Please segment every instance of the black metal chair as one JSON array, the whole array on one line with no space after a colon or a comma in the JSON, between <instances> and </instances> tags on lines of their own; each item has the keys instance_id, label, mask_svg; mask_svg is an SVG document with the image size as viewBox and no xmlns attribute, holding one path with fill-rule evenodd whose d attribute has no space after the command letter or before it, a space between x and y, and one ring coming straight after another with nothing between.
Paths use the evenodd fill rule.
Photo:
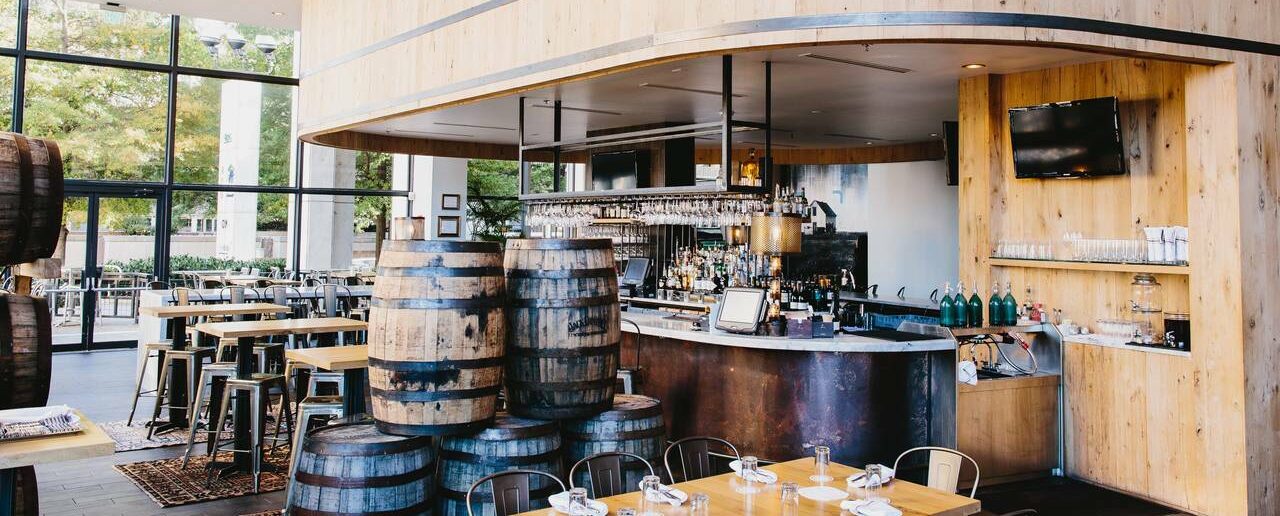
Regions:
<instances>
[{"instance_id":1,"label":"black metal chair","mask_svg":"<svg viewBox=\"0 0 1280 516\"><path fill-rule=\"evenodd\" d=\"M571 467L569 474L570 487L576 487L575 480L577 471L580 466L586 465L591 487L592 498L601 498L629 492L638 489L638 486L630 486L623 483L623 457L633 459L644 465L648 470L650 475L656 475L654 468L646 459L631 453L614 451L595 454L581 459Z\"/></svg>"},{"instance_id":2,"label":"black metal chair","mask_svg":"<svg viewBox=\"0 0 1280 516\"><path fill-rule=\"evenodd\" d=\"M487 482L491 482L491 487L495 516L507 516L530 511L530 478L534 476L548 477L561 487L562 491L566 490L563 482L554 475L541 471L519 469L500 472L488 475L474 482L468 489L465 499L468 516L474 516L472 505L472 497L477 488Z\"/></svg>"},{"instance_id":3,"label":"black metal chair","mask_svg":"<svg viewBox=\"0 0 1280 516\"><path fill-rule=\"evenodd\" d=\"M665 449L663 456L664 465L669 479L674 483L696 480L717 474L712 469L710 458L712 454L709 444L714 443L719 444L732 453L732 457L737 460L741 460L741 455L733 444L724 439L706 436L695 436L681 439L674 442ZM671 453L674 449L678 454L681 477L677 477L672 467Z\"/></svg>"}]
</instances>

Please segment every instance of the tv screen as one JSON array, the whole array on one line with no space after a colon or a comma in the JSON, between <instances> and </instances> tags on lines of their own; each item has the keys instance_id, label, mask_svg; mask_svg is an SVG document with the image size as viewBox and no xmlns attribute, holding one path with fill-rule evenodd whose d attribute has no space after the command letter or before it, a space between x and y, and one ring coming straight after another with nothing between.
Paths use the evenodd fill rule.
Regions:
<instances>
[{"instance_id":1,"label":"tv screen","mask_svg":"<svg viewBox=\"0 0 1280 516\"><path fill-rule=\"evenodd\" d=\"M592 189L598 191L649 187L648 181L650 170L650 162L648 150L628 150L623 151L595 153L591 155L591 167Z\"/></svg>"},{"instance_id":2,"label":"tv screen","mask_svg":"<svg viewBox=\"0 0 1280 516\"><path fill-rule=\"evenodd\" d=\"M1115 96L1010 109L1009 113L1013 158L1017 178L1042 178L1083 177L1124 174L1126 170L1118 113L1118 102Z\"/></svg>"}]
</instances>

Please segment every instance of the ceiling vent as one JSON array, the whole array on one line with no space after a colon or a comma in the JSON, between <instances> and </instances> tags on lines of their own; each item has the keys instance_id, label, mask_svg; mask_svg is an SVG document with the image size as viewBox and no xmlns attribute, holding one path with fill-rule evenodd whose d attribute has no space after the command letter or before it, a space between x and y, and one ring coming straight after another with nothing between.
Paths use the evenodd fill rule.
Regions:
<instances>
[{"instance_id":1,"label":"ceiling vent","mask_svg":"<svg viewBox=\"0 0 1280 516\"><path fill-rule=\"evenodd\" d=\"M913 70L905 68L870 62L854 60L820 54L810 53L804 53L799 56L804 57L855 66L869 68L903 74L912 72Z\"/></svg>"}]
</instances>

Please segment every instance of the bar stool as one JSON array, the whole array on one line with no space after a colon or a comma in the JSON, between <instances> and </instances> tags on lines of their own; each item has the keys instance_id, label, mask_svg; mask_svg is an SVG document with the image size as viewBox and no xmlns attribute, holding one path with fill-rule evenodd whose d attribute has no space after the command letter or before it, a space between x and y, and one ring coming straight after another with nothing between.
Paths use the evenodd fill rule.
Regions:
<instances>
[{"instance_id":1,"label":"bar stool","mask_svg":"<svg viewBox=\"0 0 1280 516\"><path fill-rule=\"evenodd\" d=\"M212 394L215 388L214 378L230 379L236 375L236 364L219 362L207 365L202 370L200 380L196 387L195 395L190 413L189 430L186 449L184 453L181 469L185 469L188 464L192 451L196 443L195 436L198 431L199 415L206 407L204 398L206 391L207 384L210 395L208 406L209 413L204 431L206 439L211 438L215 431L213 427L215 416L212 411L215 399Z\"/></svg>"},{"instance_id":2,"label":"bar stool","mask_svg":"<svg viewBox=\"0 0 1280 516\"><path fill-rule=\"evenodd\" d=\"M159 341L148 343L143 346L144 352L137 379L130 413L126 426L131 426L140 397L156 393L159 388L144 391L142 384L153 357L159 362L161 356L172 348L172 339L163 339ZM171 289L171 295L175 306L186 306L191 304L190 296L194 294L200 300L200 293L183 287ZM193 327L187 326L188 343L196 343L196 331Z\"/></svg>"},{"instance_id":3,"label":"bar stool","mask_svg":"<svg viewBox=\"0 0 1280 516\"><path fill-rule=\"evenodd\" d=\"M344 416L342 396L308 396L298 404L297 423L290 451L290 457L289 478L292 478L297 466L306 434L308 430L309 418L316 416L322 416L326 415L340 418ZM285 499L287 505L292 496L294 482L290 481L287 486Z\"/></svg>"},{"instance_id":4,"label":"bar stool","mask_svg":"<svg viewBox=\"0 0 1280 516\"><path fill-rule=\"evenodd\" d=\"M188 380L200 377L204 359L212 359L214 355L214 348L202 347L193 347L180 350L170 350L165 352L162 364L159 369L160 373L155 399L155 403L147 438L151 439L154 433L156 421L162 409L167 408L171 410L175 408L191 409L192 404L190 398L184 406L172 405L171 401L166 399L167 389L167 378L176 361L183 361L184 363Z\"/></svg>"},{"instance_id":5,"label":"bar stool","mask_svg":"<svg viewBox=\"0 0 1280 516\"><path fill-rule=\"evenodd\" d=\"M293 382L294 399L300 401L305 397L318 396L318 383L330 383L336 385L337 395L344 396L345 375L340 371L320 371L312 364L302 363L287 358L284 373L287 382ZM302 371L308 371L308 376L305 388L300 388L294 374Z\"/></svg>"},{"instance_id":6,"label":"bar stool","mask_svg":"<svg viewBox=\"0 0 1280 516\"><path fill-rule=\"evenodd\" d=\"M271 356L282 356L285 348L285 343L255 343L253 346L254 358L254 371L257 373L269 373L267 365ZM232 349L236 349L238 339L230 338L219 339L217 346L217 356L219 362L230 362L235 360L225 350Z\"/></svg>"},{"instance_id":7,"label":"bar stool","mask_svg":"<svg viewBox=\"0 0 1280 516\"><path fill-rule=\"evenodd\" d=\"M291 413L287 409L290 403L287 386L283 375L257 373L248 378L229 378L226 382L213 438L215 443L212 453L212 461L216 461L218 451L222 451L250 453L252 461L253 491L256 495L260 491L261 459L264 441L270 440L276 443L289 441L289 437L280 437L281 422L285 421L288 434L293 432L294 426ZM233 441L227 444L220 443L222 430L225 426L231 398L239 391L247 391L250 399L250 449L236 449ZM273 387L281 389L282 395L281 406L276 419L274 436L270 437L266 435L265 420L270 401L270 392Z\"/></svg>"}]
</instances>

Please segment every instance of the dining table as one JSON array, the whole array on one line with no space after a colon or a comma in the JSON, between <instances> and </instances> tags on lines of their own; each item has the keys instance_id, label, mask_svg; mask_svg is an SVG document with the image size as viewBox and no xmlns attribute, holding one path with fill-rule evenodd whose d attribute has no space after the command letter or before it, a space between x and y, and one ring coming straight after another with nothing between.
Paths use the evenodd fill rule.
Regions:
<instances>
[{"instance_id":1,"label":"dining table","mask_svg":"<svg viewBox=\"0 0 1280 516\"><path fill-rule=\"evenodd\" d=\"M367 388L368 345L351 345L347 346L305 348L286 350L285 354L288 359L326 370L343 372L343 396L344 414L354 415L366 412L365 395Z\"/></svg>"},{"instance_id":2,"label":"dining table","mask_svg":"<svg viewBox=\"0 0 1280 516\"><path fill-rule=\"evenodd\" d=\"M290 307L269 303L219 303L217 304L200 304L144 306L139 309L141 314L168 320L172 332L171 349L178 352L187 348L186 323L188 318L227 317L239 315L266 315L290 312ZM176 368L168 377L167 393L169 397L168 420L157 425L155 433L176 429L184 429L188 427L188 416L186 408L189 404L188 384L196 379L187 379L185 368Z\"/></svg>"},{"instance_id":3,"label":"dining table","mask_svg":"<svg viewBox=\"0 0 1280 516\"><path fill-rule=\"evenodd\" d=\"M17 478L22 469L37 465L111 455L115 452L115 441L79 410L75 410L82 430L78 432L17 440L0 442L0 516L9 516L13 514Z\"/></svg>"},{"instance_id":4,"label":"dining table","mask_svg":"<svg viewBox=\"0 0 1280 516\"><path fill-rule=\"evenodd\" d=\"M815 473L815 461L811 456L761 467L776 474L779 480L772 484L756 484L751 488L735 473L727 473L670 485L690 496L700 493L709 496L711 516L729 515L780 516L787 514L805 516L850 514L841 508L839 500L821 502L803 496L805 488L822 485L829 486L845 492L850 500L856 500L866 495L861 488L846 487L846 478L862 473L861 469L831 462L827 471L832 480L824 483L809 480ZM978 500L894 478L879 489L875 496L887 499L888 503L902 512L904 516L967 516L978 513L982 506ZM620 508L641 509L641 492L633 492L598 499L608 506L610 515L615 515ZM780 495L780 485L785 482L795 482L801 489L802 493L797 512L785 514ZM679 507L664 503L659 504L659 511L665 515L687 515L690 502L686 501ZM549 508L522 513L518 516L540 516L561 514Z\"/></svg>"},{"instance_id":5,"label":"dining table","mask_svg":"<svg viewBox=\"0 0 1280 516\"><path fill-rule=\"evenodd\" d=\"M281 319L254 321L232 321L203 323L195 326L196 331L221 339L226 338L236 338L236 374L238 378L246 379L251 377L254 371L252 364L254 342L260 337L318 334L328 336L339 332L367 330L367 323L353 319L338 317ZM252 448L250 427L249 400L247 391L240 391L235 396L233 432L236 450L248 450ZM253 460L249 452L233 452L233 459L228 463L211 463L209 467L220 470L220 475L224 476L238 472L251 472ZM333 338L323 338L320 346L332 346ZM270 466L263 461L264 467Z\"/></svg>"}]
</instances>

